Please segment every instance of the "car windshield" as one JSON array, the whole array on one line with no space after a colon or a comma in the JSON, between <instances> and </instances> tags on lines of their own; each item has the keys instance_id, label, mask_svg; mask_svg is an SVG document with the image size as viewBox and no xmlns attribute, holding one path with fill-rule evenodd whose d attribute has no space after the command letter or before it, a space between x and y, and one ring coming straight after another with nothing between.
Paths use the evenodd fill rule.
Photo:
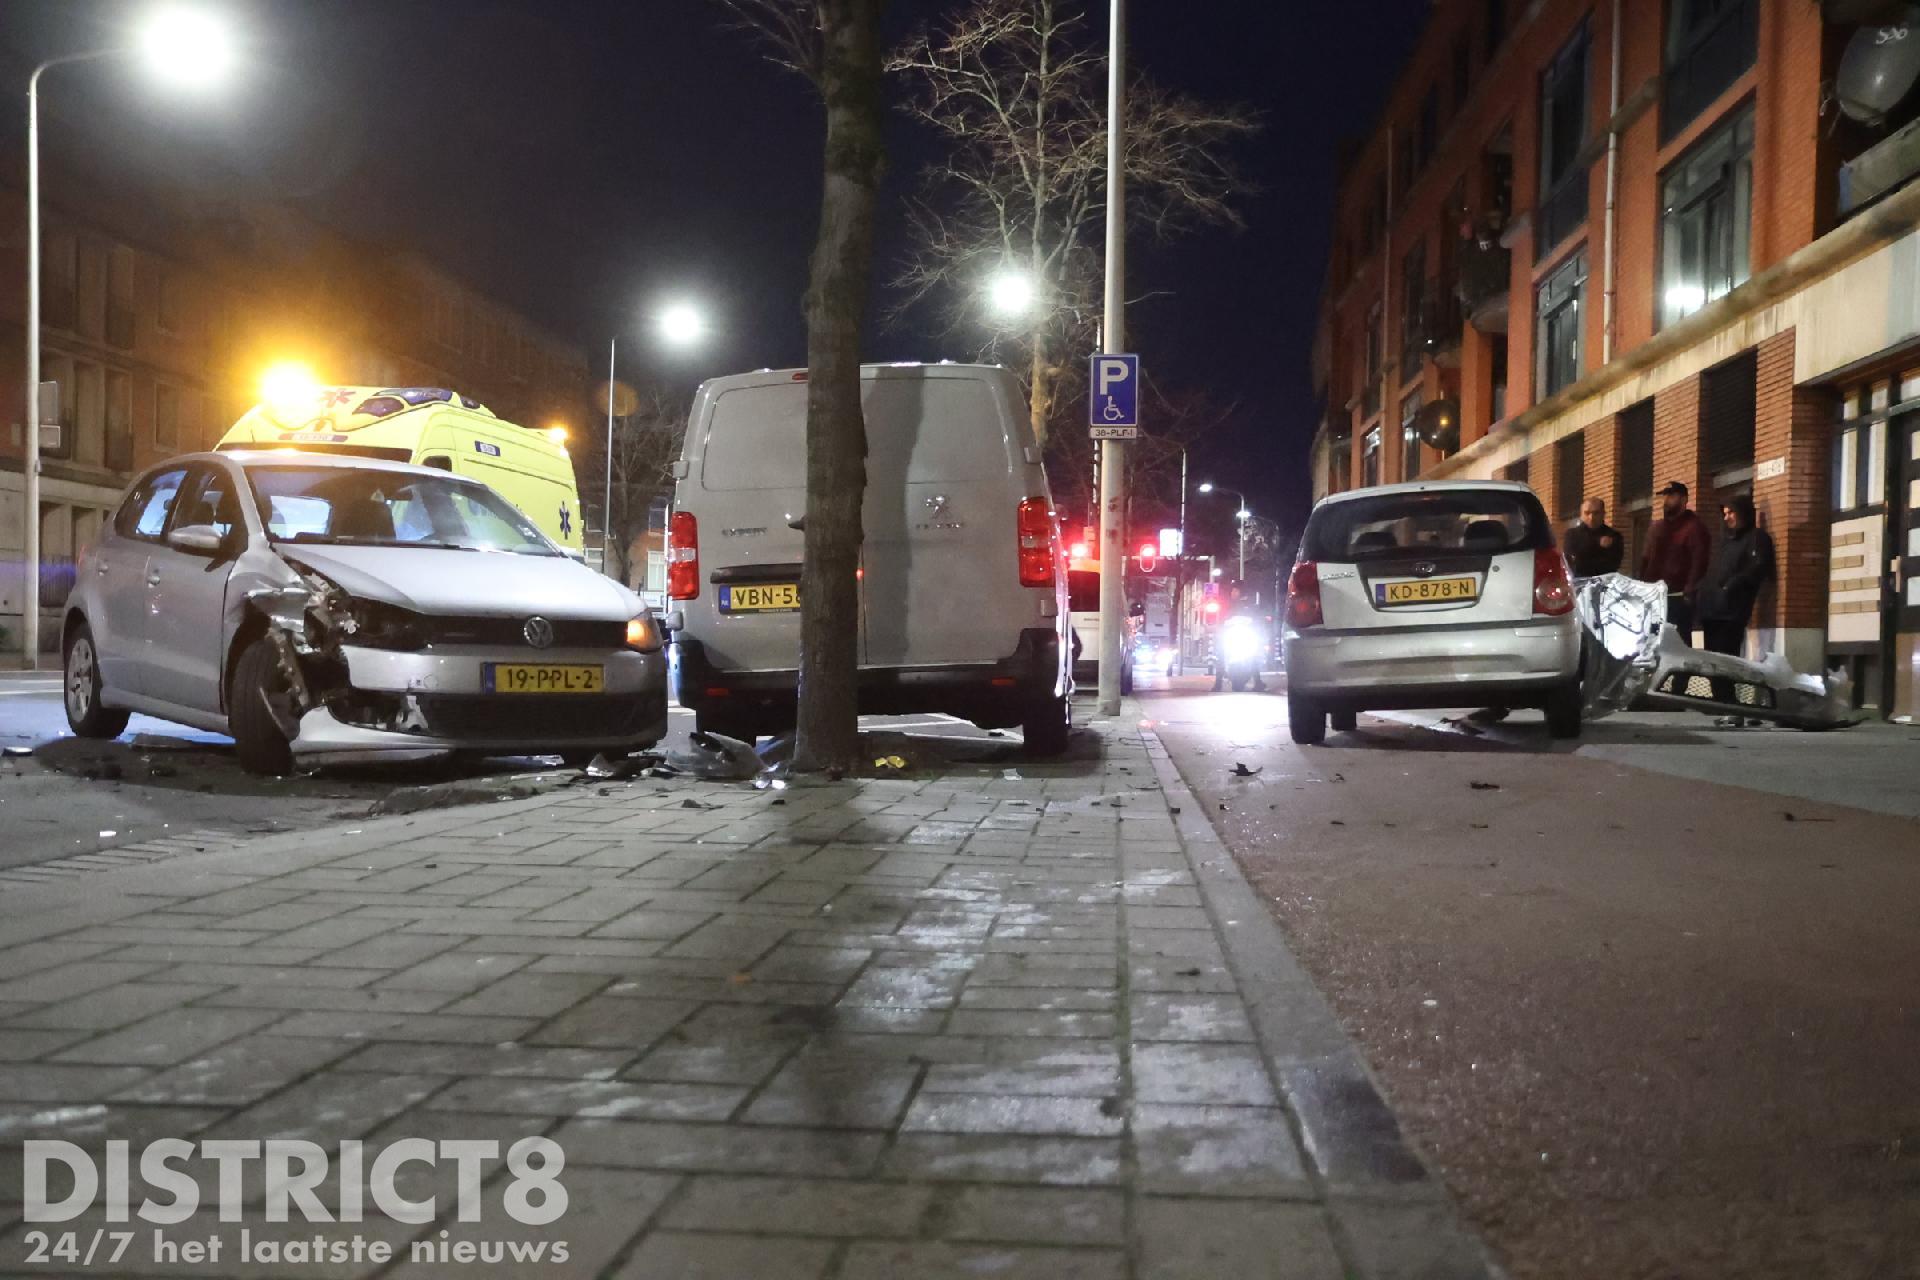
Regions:
<instances>
[{"instance_id":1,"label":"car windshield","mask_svg":"<svg viewBox=\"0 0 1920 1280\"><path fill-rule=\"evenodd\" d=\"M315 544L427 547L550 556L562 555L523 514L486 486L449 475L426 475L372 467L254 466L247 471L268 536L275 541Z\"/></svg>"},{"instance_id":2,"label":"car windshield","mask_svg":"<svg viewBox=\"0 0 1920 1280\"><path fill-rule=\"evenodd\" d=\"M1464 489L1397 492L1324 503L1310 517L1303 548L1303 558L1323 562L1355 561L1404 555L1428 555L1451 552L1489 555L1553 545L1551 529L1539 502L1530 492L1504 489Z\"/></svg>"}]
</instances>

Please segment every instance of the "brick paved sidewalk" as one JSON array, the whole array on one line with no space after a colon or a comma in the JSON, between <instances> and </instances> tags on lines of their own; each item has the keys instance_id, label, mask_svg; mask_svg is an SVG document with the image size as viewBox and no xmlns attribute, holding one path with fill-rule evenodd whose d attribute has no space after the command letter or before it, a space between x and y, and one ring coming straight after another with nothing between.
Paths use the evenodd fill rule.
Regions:
<instances>
[{"instance_id":1,"label":"brick paved sidewalk","mask_svg":"<svg viewBox=\"0 0 1920 1280\"><path fill-rule=\"evenodd\" d=\"M7 892L0 911L0 1272L106 1275L474 1275L678 1277L1422 1277L1486 1276L1479 1248L1458 1231L1448 1199L1409 1152L1355 1055L1150 733L1105 725L1083 735L1077 761L957 763L935 775L758 791L746 785L645 781L299 836ZM569 1211L549 1228L517 1226L500 1205L507 1170L491 1164L480 1223L455 1222L453 1165L404 1165L396 1184L411 1198L437 1194L437 1220L409 1226L370 1211L360 1224L267 1223L258 1161L247 1166L245 1220L219 1223L209 1171L198 1215L160 1233L140 1222L119 1261L27 1263L21 1142L59 1136L96 1151L121 1138L138 1154L154 1138L367 1140L369 1152L397 1138L512 1140L546 1134L564 1147ZM567 1241L566 1263L433 1265L408 1259L407 1240L442 1241ZM397 1244L396 1262L305 1265L236 1259L242 1230L251 1244L359 1237ZM173 1258L166 1249L218 1237L220 1262ZM47 1232L76 1231L81 1252L104 1221L97 1209Z\"/></svg>"}]
</instances>

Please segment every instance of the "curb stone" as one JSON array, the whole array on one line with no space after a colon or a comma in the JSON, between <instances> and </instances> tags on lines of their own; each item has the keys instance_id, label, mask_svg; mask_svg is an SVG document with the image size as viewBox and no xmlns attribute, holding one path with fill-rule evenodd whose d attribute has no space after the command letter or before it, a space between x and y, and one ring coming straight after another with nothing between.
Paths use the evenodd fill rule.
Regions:
<instances>
[{"instance_id":1,"label":"curb stone","mask_svg":"<svg viewBox=\"0 0 1920 1280\"><path fill-rule=\"evenodd\" d=\"M1293 956L1280 929L1180 775L1158 735L1142 723L1141 734L1182 843L1187 845L1200 892L1223 944L1257 1038L1347 1252L1367 1276L1387 1280L1505 1280L1506 1275L1462 1223L1449 1192L1407 1142L1363 1059L1310 977Z\"/></svg>"}]
</instances>

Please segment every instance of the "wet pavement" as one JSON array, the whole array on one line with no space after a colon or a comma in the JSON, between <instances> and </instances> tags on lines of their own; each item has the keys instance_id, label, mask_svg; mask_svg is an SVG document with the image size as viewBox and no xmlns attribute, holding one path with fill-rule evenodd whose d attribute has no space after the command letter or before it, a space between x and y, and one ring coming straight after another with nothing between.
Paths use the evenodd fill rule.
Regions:
<instances>
[{"instance_id":1,"label":"wet pavement","mask_svg":"<svg viewBox=\"0 0 1920 1280\"><path fill-rule=\"evenodd\" d=\"M1432 715L1374 718L1312 750L1288 742L1284 697L1196 693L1145 691L1138 703L1373 1068L1400 1122L1460 1199L1471 1222L1515 1277L1862 1278L1920 1275L1920 1099L1909 1064L1920 1060L1913 977L1920 968L1911 904L1920 900L1920 825L1899 816L1917 788L1882 761L1871 769L1891 785L1870 790L1857 776L1868 743L1910 752L1905 725L1826 735L1714 730L1702 716L1629 717L1600 727L1576 750L1549 742L1535 713L1479 735ZM1807 798L1825 791L1872 801L1891 814Z\"/></svg>"},{"instance_id":2,"label":"wet pavement","mask_svg":"<svg viewBox=\"0 0 1920 1280\"><path fill-rule=\"evenodd\" d=\"M1484 1259L1376 1091L1369 1073L1158 744L1129 720L1082 730L1065 760L1026 760L1016 738L934 743L889 734L874 747L909 761L902 775L776 788L643 778L249 844L0 895L0 1147L0 1269L25 1271L18 1142L55 1135L96 1150L111 1139L299 1137L318 1141L547 1136L563 1146L570 1209L560 1222L529 1234L497 1212L506 1178L490 1164L480 1225L459 1222L445 1186L432 1222L362 1224L360 1235L385 1239L566 1239L570 1259L522 1274L607 1277L1266 1277L1275 1280L1462 1280L1489 1275ZM243 1222L217 1223L208 1207L176 1234L310 1236L314 1226L263 1224L256 1178ZM144 1231L116 1274L161 1272Z\"/></svg>"}]
</instances>

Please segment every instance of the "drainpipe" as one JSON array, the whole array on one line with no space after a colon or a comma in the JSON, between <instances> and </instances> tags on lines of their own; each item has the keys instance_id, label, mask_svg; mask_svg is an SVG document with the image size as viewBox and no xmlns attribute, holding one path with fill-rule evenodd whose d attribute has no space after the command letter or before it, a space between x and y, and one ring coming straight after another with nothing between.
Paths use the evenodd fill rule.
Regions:
<instances>
[{"instance_id":1,"label":"drainpipe","mask_svg":"<svg viewBox=\"0 0 1920 1280\"><path fill-rule=\"evenodd\" d=\"M1616 233L1619 131L1618 118L1621 105L1621 55L1622 51L1621 0L1613 0L1611 22L1610 85L1608 115L1608 131L1603 232L1603 311L1602 366L1613 360L1616 320Z\"/></svg>"},{"instance_id":2,"label":"drainpipe","mask_svg":"<svg viewBox=\"0 0 1920 1280\"><path fill-rule=\"evenodd\" d=\"M1379 428L1382 439L1380 448L1381 472L1379 483L1390 483L1386 470L1385 427L1390 415L1388 390L1398 356L1391 340L1393 329L1390 293L1394 260L1393 212L1395 205L1394 174L1396 160L1394 127L1390 123L1386 137L1387 145L1385 183L1386 207L1382 214L1382 294L1380 348L1382 354L1379 393L1380 405ZM1361 436L1362 456L1364 460L1364 436Z\"/></svg>"}]
</instances>

